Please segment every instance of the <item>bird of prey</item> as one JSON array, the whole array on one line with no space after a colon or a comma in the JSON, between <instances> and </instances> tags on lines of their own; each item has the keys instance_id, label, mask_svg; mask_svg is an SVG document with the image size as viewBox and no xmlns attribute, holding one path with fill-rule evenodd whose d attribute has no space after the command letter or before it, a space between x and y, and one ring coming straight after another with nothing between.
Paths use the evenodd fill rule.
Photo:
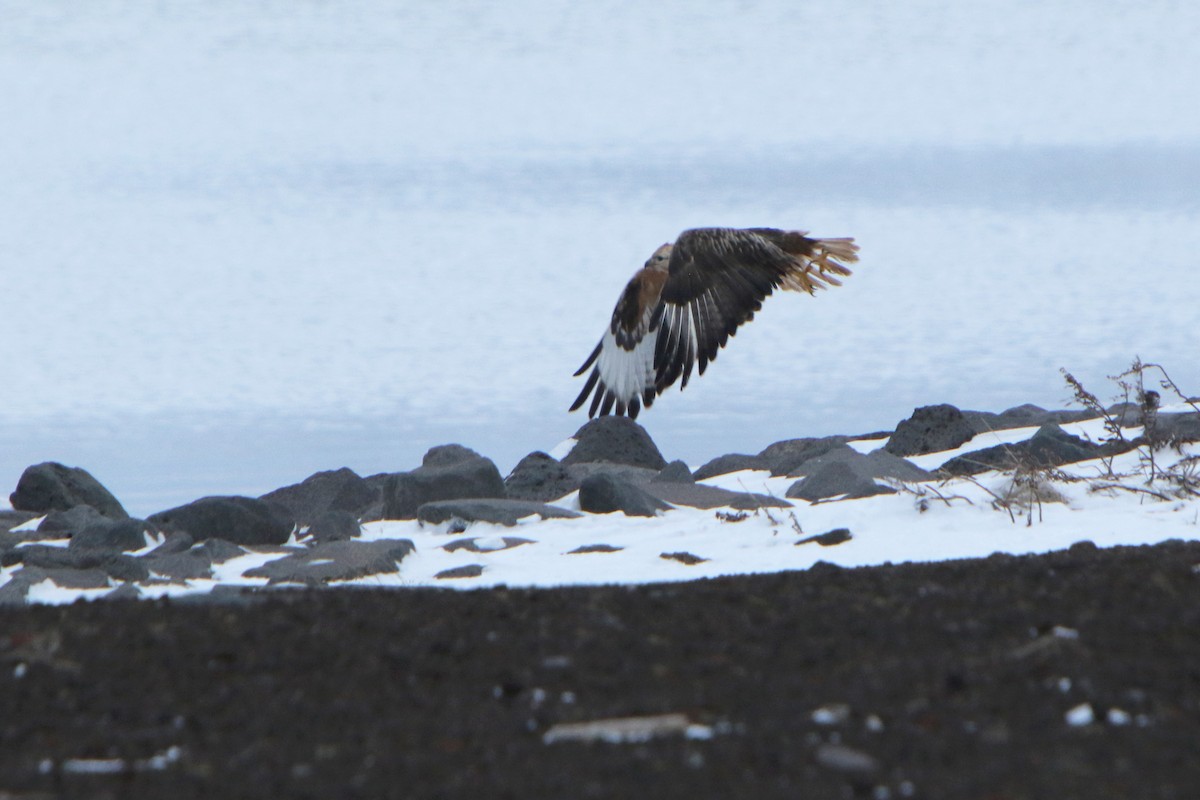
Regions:
<instances>
[{"instance_id":1,"label":"bird of prey","mask_svg":"<svg viewBox=\"0 0 1200 800\"><path fill-rule=\"evenodd\" d=\"M851 238L809 238L805 232L765 228L700 228L684 231L674 243L660 246L626 286L619 299L603 337L575 375L593 368L571 410L577 410L591 395L589 417L614 413L635 418L643 405L650 408L655 398L681 378L680 389L685 388L697 362L700 375L741 325L752 319L765 297L778 288L813 294L816 289L840 285L839 277L851 274L846 264L856 262L858 247Z\"/></svg>"}]
</instances>

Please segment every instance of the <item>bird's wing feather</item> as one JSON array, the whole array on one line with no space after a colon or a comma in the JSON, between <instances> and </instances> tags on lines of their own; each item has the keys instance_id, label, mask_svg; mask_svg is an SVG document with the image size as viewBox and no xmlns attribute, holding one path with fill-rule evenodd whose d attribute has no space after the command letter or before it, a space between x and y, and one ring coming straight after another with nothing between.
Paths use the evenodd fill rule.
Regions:
<instances>
[{"instance_id":1,"label":"bird's wing feather","mask_svg":"<svg viewBox=\"0 0 1200 800\"><path fill-rule=\"evenodd\" d=\"M589 417L613 413L636 417L643 406L649 407L656 397L655 386L654 355L657 329L654 314L660 289L666 278L665 274L644 269L638 272L626 287L613 313L612 321L598 344L575 375L580 375L591 366L592 371L570 410L577 410L591 397Z\"/></svg>"},{"instance_id":2,"label":"bird's wing feather","mask_svg":"<svg viewBox=\"0 0 1200 800\"><path fill-rule=\"evenodd\" d=\"M841 276L850 272L834 258L853 261L855 248L846 240L828 240L841 243L839 251L830 255L825 250L826 240L811 239L801 232L766 228L752 229L703 228L685 231L674 244L656 318L661 321L654 361L655 385L659 393L679 380L682 388L686 386L697 360L700 375L741 325L751 320L765 298L777 288L809 291L838 281L825 270Z\"/></svg>"}]
</instances>

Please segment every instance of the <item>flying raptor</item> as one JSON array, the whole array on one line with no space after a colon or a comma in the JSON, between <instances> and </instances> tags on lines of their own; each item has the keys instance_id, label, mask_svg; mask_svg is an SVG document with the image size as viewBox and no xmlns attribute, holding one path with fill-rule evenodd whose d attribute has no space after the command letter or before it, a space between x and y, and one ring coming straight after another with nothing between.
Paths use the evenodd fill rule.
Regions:
<instances>
[{"instance_id":1,"label":"flying raptor","mask_svg":"<svg viewBox=\"0 0 1200 800\"><path fill-rule=\"evenodd\" d=\"M851 274L846 264L856 262L858 247L851 238L809 238L805 232L765 228L700 228L683 231L674 243L660 246L626 286L617 303L603 337L575 375L593 368L570 411L580 408L591 397L589 417L614 413L635 418L643 405L648 408L659 394L679 380L681 389L686 386L696 363L700 375L741 325L752 319L766 297L777 288L813 294L816 289L840 285L839 277Z\"/></svg>"}]
</instances>

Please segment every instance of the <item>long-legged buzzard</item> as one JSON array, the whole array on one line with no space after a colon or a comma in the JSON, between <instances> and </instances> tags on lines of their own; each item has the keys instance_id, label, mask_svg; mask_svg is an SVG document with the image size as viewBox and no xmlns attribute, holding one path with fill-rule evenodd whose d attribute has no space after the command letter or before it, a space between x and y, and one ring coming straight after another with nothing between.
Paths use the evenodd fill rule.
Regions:
<instances>
[{"instance_id":1,"label":"long-legged buzzard","mask_svg":"<svg viewBox=\"0 0 1200 800\"><path fill-rule=\"evenodd\" d=\"M642 406L650 407L656 397L681 378L681 389L686 387L696 361L701 375L730 337L761 308L762 300L776 288L814 293L816 289L840 284L839 277L851 274L846 264L856 262L858 248L851 238L812 239L803 232L764 228L701 228L684 231L673 244L662 244L629 282L618 301L603 337L575 375L582 375L589 367L593 369L570 411L580 408L591 395L589 417L613 413L636 417Z\"/></svg>"}]
</instances>

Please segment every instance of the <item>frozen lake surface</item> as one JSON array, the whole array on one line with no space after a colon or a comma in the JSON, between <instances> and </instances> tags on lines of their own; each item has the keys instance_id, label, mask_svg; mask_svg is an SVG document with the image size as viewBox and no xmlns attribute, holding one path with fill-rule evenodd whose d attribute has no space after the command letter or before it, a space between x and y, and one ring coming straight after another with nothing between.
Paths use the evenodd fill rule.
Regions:
<instances>
[{"instance_id":1,"label":"frozen lake surface","mask_svg":"<svg viewBox=\"0 0 1200 800\"><path fill-rule=\"evenodd\" d=\"M1184 388L1199 394L1200 124L1191 76L1200 75L1200 9L1175 3L1000 2L982 9L944 2L854 6L773 2L692 4L448 3L419 8L312 3L166 6L117 2L0 4L0 252L4 399L0 406L0 487L13 487L25 465L51 459L88 468L140 515L207 494L257 494L325 469L349 466L362 473L411 468L430 445L459 440L510 468L526 451L552 448L585 421L564 411L580 387L570 376L598 339L624 282L658 245L693 225L774 225L858 238L863 261L844 287L816 297L773 297L700 381L663 398L642 420L666 455L696 464L727 451L756 451L779 438L891 428L915 406L943 402L991 411L1026 402L1061 408L1069 398L1057 371L1065 366L1105 397L1105 379L1137 356L1164 364Z\"/></svg>"}]
</instances>

